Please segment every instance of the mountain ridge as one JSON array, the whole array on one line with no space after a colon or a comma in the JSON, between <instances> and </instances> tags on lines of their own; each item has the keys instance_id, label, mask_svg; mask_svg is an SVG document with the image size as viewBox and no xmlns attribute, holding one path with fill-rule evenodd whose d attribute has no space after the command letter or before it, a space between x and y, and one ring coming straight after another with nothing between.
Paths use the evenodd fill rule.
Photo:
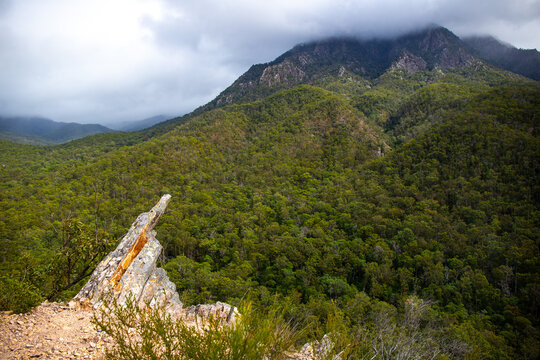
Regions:
<instances>
[{"instance_id":1,"label":"mountain ridge","mask_svg":"<svg viewBox=\"0 0 540 360\"><path fill-rule=\"evenodd\" d=\"M473 36L462 39L471 49L473 54L486 61L500 67L535 80L540 81L540 52L536 49L519 49L512 45L501 41L491 36Z\"/></svg>"},{"instance_id":2,"label":"mountain ridge","mask_svg":"<svg viewBox=\"0 0 540 360\"><path fill-rule=\"evenodd\" d=\"M299 44L270 62L253 65L230 86L209 103L196 110L195 113L230 103L256 100L275 92L297 84L303 83L316 85L327 76L343 76L349 74L360 77L366 81L372 82L388 71L403 70L413 74L419 71L469 71L474 72L475 67L491 67L471 51L471 47L446 28L438 26L431 26L424 29L415 31L390 39L376 39L366 40L353 37L335 37Z\"/></svg>"},{"instance_id":3,"label":"mountain ridge","mask_svg":"<svg viewBox=\"0 0 540 360\"><path fill-rule=\"evenodd\" d=\"M81 138L90 135L115 131L100 124L86 124L58 122L53 120L41 117L4 117L0 116L0 137L9 140L14 140L34 142L41 145L53 144L57 144Z\"/></svg>"},{"instance_id":4,"label":"mountain ridge","mask_svg":"<svg viewBox=\"0 0 540 360\"><path fill-rule=\"evenodd\" d=\"M131 121L123 121L123 122L107 124L108 127L114 130L130 132L140 131L151 127L168 120L174 118L174 116L164 115L165 114L160 114L143 119L139 120Z\"/></svg>"},{"instance_id":5,"label":"mountain ridge","mask_svg":"<svg viewBox=\"0 0 540 360\"><path fill-rule=\"evenodd\" d=\"M403 35L394 39L381 39L363 40L351 37L331 38L297 45L269 63L254 65L237 80L210 103L210 107L216 107L242 99L242 95L260 88L263 96L288 86L301 83L312 83L322 76L320 70L326 73L333 71L338 74L348 72L372 80L380 76L395 63L396 67L408 70L431 70L438 66L445 68L459 68L471 65L475 57L466 52L458 37L445 28L439 27L432 27ZM255 100L252 96L246 100Z\"/></svg>"}]
</instances>

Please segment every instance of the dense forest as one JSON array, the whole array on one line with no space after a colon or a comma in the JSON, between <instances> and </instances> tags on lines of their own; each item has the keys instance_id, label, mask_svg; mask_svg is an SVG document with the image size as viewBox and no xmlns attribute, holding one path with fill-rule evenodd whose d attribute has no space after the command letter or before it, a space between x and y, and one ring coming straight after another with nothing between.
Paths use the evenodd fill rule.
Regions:
<instances>
[{"instance_id":1,"label":"dense forest","mask_svg":"<svg viewBox=\"0 0 540 360\"><path fill-rule=\"evenodd\" d=\"M532 359L540 357L539 307L540 291L540 141L537 127L540 120L540 84L476 60L465 67L445 68L437 65L417 71L391 66L372 79L336 66L324 67L306 81L269 88L267 83L255 88L252 99L212 105L141 132L100 134L57 146L39 147L0 140L0 307L24 312L44 299L69 300L80 288L99 261L112 249L138 214L149 209L163 193L171 193L172 201L156 229L164 251L162 263L185 305L220 300L235 304L247 297L263 309L277 300L288 305L287 317L296 324L325 324L337 308L349 327L377 331L381 314L398 325L411 304L425 303L429 310L422 313L421 328L433 332L440 359Z\"/></svg>"}]
</instances>

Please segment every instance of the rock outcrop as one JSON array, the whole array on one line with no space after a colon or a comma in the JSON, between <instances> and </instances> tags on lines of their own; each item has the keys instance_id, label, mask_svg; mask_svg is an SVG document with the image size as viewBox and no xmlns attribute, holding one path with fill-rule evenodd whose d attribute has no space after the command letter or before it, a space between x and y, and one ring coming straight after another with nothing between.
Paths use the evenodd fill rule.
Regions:
<instances>
[{"instance_id":1,"label":"rock outcrop","mask_svg":"<svg viewBox=\"0 0 540 360\"><path fill-rule=\"evenodd\" d=\"M275 65L269 66L265 68L259 80L259 84L263 84L269 87L277 85L293 85L298 83L306 77L306 73L298 67L291 61L286 60L281 63Z\"/></svg>"},{"instance_id":2,"label":"rock outcrop","mask_svg":"<svg viewBox=\"0 0 540 360\"><path fill-rule=\"evenodd\" d=\"M156 263L162 251L162 246L156 238L156 233L153 229L169 203L171 196L166 194L160 200L149 212L140 214L115 250L108 255L96 268L87 283L71 301L70 306L75 307L79 306L86 307L99 308L105 300L109 301L115 299L120 306L124 304L130 296L141 306L161 306L174 318L182 317L193 320L210 316L218 317L227 323L234 321L237 312L236 308L224 303L217 303L213 305L200 305L184 308L178 296L175 285L169 279L164 269L157 267Z\"/></svg>"},{"instance_id":3,"label":"rock outcrop","mask_svg":"<svg viewBox=\"0 0 540 360\"><path fill-rule=\"evenodd\" d=\"M413 74L419 71L427 69L427 63L422 58L411 53L407 51L404 51L401 57L392 65L392 69L403 69L407 71L412 74Z\"/></svg>"}]
</instances>

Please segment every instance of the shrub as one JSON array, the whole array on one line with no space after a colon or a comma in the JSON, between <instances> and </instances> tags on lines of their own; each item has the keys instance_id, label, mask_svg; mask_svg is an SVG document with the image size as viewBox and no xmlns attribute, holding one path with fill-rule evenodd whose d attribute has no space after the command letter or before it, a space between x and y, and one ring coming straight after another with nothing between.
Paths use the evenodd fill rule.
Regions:
<instances>
[{"instance_id":1,"label":"shrub","mask_svg":"<svg viewBox=\"0 0 540 360\"><path fill-rule=\"evenodd\" d=\"M29 284L25 282L21 282L15 279L5 276L0 276L0 310L10 310L16 313L22 313L27 312L40 303L42 298L38 291Z\"/></svg>"},{"instance_id":2,"label":"shrub","mask_svg":"<svg viewBox=\"0 0 540 360\"><path fill-rule=\"evenodd\" d=\"M232 325L222 325L218 319L210 318L204 325L194 326L186 324L182 319L175 320L161 308L141 308L130 298L123 307L114 302L105 305L103 309L93 317L93 323L112 338L115 346L105 354L108 359L126 360L130 359L205 360L239 360L286 359L285 353L292 347L300 334L291 324L284 320L284 311L274 308L263 313L255 310L248 302L241 307L241 315Z\"/></svg>"}]
</instances>

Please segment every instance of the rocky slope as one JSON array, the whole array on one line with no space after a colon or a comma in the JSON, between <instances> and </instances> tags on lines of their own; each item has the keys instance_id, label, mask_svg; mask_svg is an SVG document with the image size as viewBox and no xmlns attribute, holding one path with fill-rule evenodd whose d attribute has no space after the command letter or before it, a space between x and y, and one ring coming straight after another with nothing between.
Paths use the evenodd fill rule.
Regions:
<instances>
[{"instance_id":1,"label":"rocky slope","mask_svg":"<svg viewBox=\"0 0 540 360\"><path fill-rule=\"evenodd\" d=\"M64 304L56 303L45 303L26 314L15 314L1 313L0 318L0 359L27 359L31 358L42 359L103 359L103 349L111 343L104 333L97 332L91 323L92 311L70 308Z\"/></svg>"}]
</instances>

